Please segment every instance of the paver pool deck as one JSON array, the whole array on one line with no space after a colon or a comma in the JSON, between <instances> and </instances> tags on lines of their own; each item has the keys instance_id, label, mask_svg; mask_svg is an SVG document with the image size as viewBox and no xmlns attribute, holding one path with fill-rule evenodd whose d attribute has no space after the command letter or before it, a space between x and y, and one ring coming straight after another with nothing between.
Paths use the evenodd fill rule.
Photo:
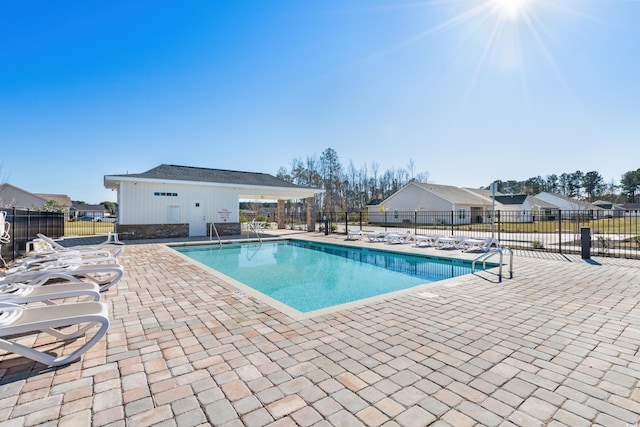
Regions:
<instances>
[{"instance_id":1,"label":"paver pool deck","mask_svg":"<svg viewBox=\"0 0 640 427\"><path fill-rule=\"evenodd\" d=\"M589 261L556 255L515 256L513 278L498 283L496 275L486 272L449 279L424 289L419 287L326 314L297 320L245 293L161 243L129 244L120 259L126 270L123 279L102 296L110 308L111 326L106 336L77 362L55 370L12 354L0 353L0 427L41 425L78 426L409 426L637 426L640 420L640 261L598 258ZM382 248L386 245L364 241L345 242L343 237L304 233L295 237ZM435 255L461 256L461 252L398 245L387 249ZM30 344L47 344L44 335Z\"/></svg>"}]
</instances>

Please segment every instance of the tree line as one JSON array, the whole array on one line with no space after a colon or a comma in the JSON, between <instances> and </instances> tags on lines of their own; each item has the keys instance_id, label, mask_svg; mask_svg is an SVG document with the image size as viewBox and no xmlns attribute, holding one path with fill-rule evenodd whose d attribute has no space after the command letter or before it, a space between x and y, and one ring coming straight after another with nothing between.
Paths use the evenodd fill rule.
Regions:
<instances>
[{"instance_id":1,"label":"tree line","mask_svg":"<svg viewBox=\"0 0 640 427\"><path fill-rule=\"evenodd\" d=\"M317 206L325 212L346 211L355 211L363 209L366 205L375 200L384 200L411 182L428 183L429 172L418 172L414 161L410 158L405 168L393 168L382 171L378 163L356 167L351 160L346 167L341 163L337 152L332 148L326 148L320 156L309 156L305 159L294 158L289 169L283 166L278 169L277 177L292 183L303 186L324 189L325 193L317 197ZM545 191L587 201L604 200L615 203L632 202L640 202L640 168L623 174L619 183L613 182L607 183L598 171L553 174L545 177L537 176L523 181L511 180L496 180L497 191L508 194L526 194L535 195ZM485 187L478 187L488 189L492 183L488 183Z\"/></svg>"}]
</instances>

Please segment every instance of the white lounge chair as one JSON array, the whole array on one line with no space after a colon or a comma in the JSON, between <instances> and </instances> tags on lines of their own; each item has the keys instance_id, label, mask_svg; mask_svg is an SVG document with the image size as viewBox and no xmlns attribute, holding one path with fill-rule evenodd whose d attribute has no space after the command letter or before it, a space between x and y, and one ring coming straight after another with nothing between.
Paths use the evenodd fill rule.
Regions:
<instances>
[{"instance_id":1,"label":"white lounge chair","mask_svg":"<svg viewBox=\"0 0 640 427\"><path fill-rule=\"evenodd\" d=\"M372 232L367 234L369 241L374 242L382 242L386 240L387 232Z\"/></svg>"},{"instance_id":2,"label":"white lounge chair","mask_svg":"<svg viewBox=\"0 0 640 427\"><path fill-rule=\"evenodd\" d=\"M74 361L79 358L102 338L109 328L108 306L101 302L86 302L46 306L28 307L10 303L0 302L0 349L12 353L18 354L49 366L61 366ZM20 342L23 335L44 332L62 340L78 338L86 334L97 325L98 328L83 345L66 355L52 355L27 346L24 341ZM57 328L75 327L67 332Z\"/></svg>"},{"instance_id":3,"label":"white lounge chair","mask_svg":"<svg viewBox=\"0 0 640 427\"><path fill-rule=\"evenodd\" d=\"M486 252L493 246L500 249L500 245L497 239L490 237L482 239L468 238L463 241L461 245L463 251L480 250Z\"/></svg>"},{"instance_id":4,"label":"white lounge chair","mask_svg":"<svg viewBox=\"0 0 640 427\"><path fill-rule=\"evenodd\" d=\"M76 252L65 252L37 253L27 257L15 260L7 269L6 272L10 273L16 270L21 270L28 269L33 270L54 269L68 266L69 265L120 265L116 258L110 256L102 255L88 256L90 255L83 256Z\"/></svg>"},{"instance_id":5,"label":"white lounge chair","mask_svg":"<svg viewBox=\"0 0 640 427\"><path fill-rule=\"evenodd\" d=\"M363 238L363 234L362 230L355 230L351 231L348 231L346 238L346 240L359 240Z\"/></svg>"},{"instance_id":6,"label":"white lounge chair","mask_svg":"<svg viewBox=\"0 0 640 427\"><path fill-rule=\"evenodd\" d=\"M86 297L88 301L100 301L100 290L99 286L93 283L87 283L75 278L71 278L73 282L50 284L46 286L41 286L18 282L10 284L5 284L0 286L0 302L5 302L19 304L23 304L37 302L42 302L49 305L56 304L55 300L62 300L68 298Z\"/></svg>"},{"instance_id":7,"label":"white lounge chair","mask_svg":"<svg viewBox=\"0 0 640 427\"><path fill-rule=\"evenodd\" d=\"M436 245L437 240L442 236L438 235L418 235L420 236L415 236L414 240L416 248L425 245L423 246L427 246L431 247Z\"/></svg>"},{"instance_id":8,"label":"white lounge chair","mask_svg":"<svg viewBox=\"0 0 640 427\"><path fill-rule=\"evenodd\" d=\"M460 249L462 243L466 238L463 236L442 236L444 237L439 237L435 243L435 246L439 249L453 248L454 249Z\"/></svg>"},{"instance_id":9,"label":"white lounge chair","mask_svg":"<svg viewBox=\"0 0 640 427\"><path fill-rule=\"evenodd\" d=\"M11 237L9 233L10 227L10 223L6 221L6 211L0 211L0 244L5 243L9 243L10 241L10 237Z\"/></svg>"},{"instance_id":10,"label":"white lounge chair","mask_svg":"<svg viewBox=\"0 0 640 427\"><path fill-rule=\"evenodd\" d=\"M123 267L118 264L84 264L62 261L43 267L33 267L25 266L15 267L6 271L4 274L0 274L0 286L4 283L11 283L38 280L46 281L52 279L70 276L82 279L98 285L101 291L105 291L119 281L122 277L124 273Z\"/></svg>"},{"instance_id":11,"label":"white lounge chair","mask_svg":"<svg viewBox=\"0 0 640 427\"><path fill-rule=\"evenodd\" d=\"M110 233L107 241L101 244L95 245L76 245L68 247L63 246L51 238L41 233L37 233L38 238L31 241L32 250L37 253L42 252L61 252L76 251L84 255L105 255L117 258L124 250L122 243L118 241L116 242L111 240L112 233Z\"/></svg>"},{"instance_id":12,"label":"white lounge chair","mask_svg":"<svg viewBox=\"0 0 640 427\"><path fill-rule=\"evenodd\" d=\"M414 239L414 234L409 231L408 230L405 234L389 233L386 237L386 243L389 244L405 244Z\"/></svg>"}]
</instances>

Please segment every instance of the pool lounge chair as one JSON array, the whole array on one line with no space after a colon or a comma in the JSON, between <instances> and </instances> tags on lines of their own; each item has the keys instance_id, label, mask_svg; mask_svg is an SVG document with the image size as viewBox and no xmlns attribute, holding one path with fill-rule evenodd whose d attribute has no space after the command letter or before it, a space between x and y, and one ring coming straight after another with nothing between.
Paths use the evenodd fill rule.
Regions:
<instances>
[{"instance_id":1,"label":"pool lounge chair","mask_svg":"<svg viewBox=\"0 0 640 427\"><path fill-rule=\"evenodd\" d=\"M74 281L63 283L49 284L46 286L38 286L20 282L0 285L0 302L5 302L17 304L24 304L36 302L42 302L48 305L56 304L56 300L63 300L69 298L88 297L81 300L96 301L100 301L100 290L99 286L93 283L87 283L73 277Z\"/></svg>"},{"instance_id":2,"label":"pool lounge chair","mask_svg":"<svg viewBox=\"0 0 640 427\"><path fill-rule=\"evenodd\" d=\"M84 255L90 254L93 255L101 255L105 254L117 258L124 250L122 243L118 241L117 244L111 243L111 237L112 233L109 233L108 240L104 243L96 245L76 245L67 247L63 246L53 239L41 233L37 233L38 238L29 243L34 252L61 252L76 251Z\"/></svg>"},{"instance_id":3,"label":"pool lounge chair","mask_svg":"<svg viewBox=\"0 0 640 427\"><path fill-rule=\"evenodd\" d=\"M34 307L28 307L4 302L0 302L0 349L12 353L18 354L48 366L61 366L72 362L78 359L104 336L109 327L108 306L101 302L86 302ZM62 340L78 338L88 333L95 326L99 327L83 345L66 355L54 355L29 347L23 339L24 334L34 335L43 332ZM65 328L73 327L70 331L66 332L57 328Z\"/></svg>"},{"instance_id":4,"label":"pool lounge chair","mask_svg":"<svg viewBox=\"0 0 640 427\"><path fill-rule=\"evenodd\" d=\"M5 243L9 243L11 239L11 236L9 232L10 228L10 223L6 221L6 217L7 215L6 211L0 211L0 244Z\"/></svg>"},{"instance_id":5,"label":"pool lounge chair","mask_svg":"<svg viewBox=\"0 0 640 427\"><path fill-rule=\"evenodd\" d=\"M351 231L348 231L347 235L346 240L360 240L363 238L363 234L362 230L355 230Z\"/></svg>"},{"instance_id":6,"label":"pool lounge chair","mask_svg":"<svg viewBox=\"0 0 640 427\"><path fill-rule=\"evenodd\" d=\"M38 269L49 269L68 266L68 264L89 265L120 265L116 258L105 254L99 255L89 255L83 256L76 251L70 251L66 252L35 253L30 256L15 260L6 271L9 272L18 269L28 268L33 270Z\"/></svg>"},{"instance_id":7,"label":"pool lounge chair","mask_svg":"<svg viewBox=\"0 0 640 427\"><path fill-rule=\"evenodd\" d=\"M438 235L420 235L414 237L415 246L418 247L424 246L433 247L437 241L442 236Z\"/></svg>"},{"instance_id":8,"label":"pool lounge chair","mask_svg":"<svg viewBox=\"0 0 640 427\"><path fill-rule=\"evenodd\" d=\"M460 249L463 241L465 240L465 236L449 236L445 237L438 238L434 245L439 249Z\"/></svg>"},{"instance_id":9,"label":"pool lounge chair","mask_svg":"<svg viewBox=\"0 0 640 427\"><path fill-rule=\"evenodd\" d=\"M124 273L123 267L118 264L82 264L70 262L60 262L57 266L49 265L45 268L32 268L28 266L15 267L0 275L0 284L8 282L21 282L37 280L46 281L59 275L70 276L84 280L88 282L97 284L101 291L105 291L118 282L122 277Z\"/></svg>"},{"instance_id":10,"label":"pool lounge chair","mask_svg":"<svg viewBox=\"0 0 640 427\"><path fill-rule=\"evenodd\" d=\"M405 244L414 239L415 236L409 231L408 231L404 234L390 233L386 235L386 243L389 244Z\"/></svg>"},{"instance_id":11,"label":"pool lounge chair","mask_svg":"<svg viewBox=\"0 0 640 427\"><path fill-rule=\"evenodd\" d=\"M463 241L461 245L463 252L474 250L481 250L487 252L493 246L500 248L498 240L492 237L482 239L468 238Z\"/></svg>"},{"instance_id":12,"label":"pool lounge chair","mask_svg":"<svg viewBox=\"0 0 640 427\"><path fill-rule=\"evenodd\" d=\"M382 242L386 240L387 232L372 232L367 234L369 241L374 242Z\"/></svg>"}]
</instances>

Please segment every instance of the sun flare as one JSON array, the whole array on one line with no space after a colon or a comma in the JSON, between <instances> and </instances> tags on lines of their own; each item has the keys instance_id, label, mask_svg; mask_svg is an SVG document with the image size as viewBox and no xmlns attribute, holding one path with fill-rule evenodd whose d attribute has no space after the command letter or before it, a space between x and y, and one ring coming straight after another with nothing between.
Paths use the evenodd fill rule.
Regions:
<instances>
[{"instance_id":1,"label":"sun flare","mask_svg":"<svg viewBox=\"0 0 640 427\"><path fill-rule=\"evenodd\" d=\"M522 17L532 0L491 0L492 7L494 12L498 14L502 19L507 20L516 20Z\"/></svg>"}]
</instances>

